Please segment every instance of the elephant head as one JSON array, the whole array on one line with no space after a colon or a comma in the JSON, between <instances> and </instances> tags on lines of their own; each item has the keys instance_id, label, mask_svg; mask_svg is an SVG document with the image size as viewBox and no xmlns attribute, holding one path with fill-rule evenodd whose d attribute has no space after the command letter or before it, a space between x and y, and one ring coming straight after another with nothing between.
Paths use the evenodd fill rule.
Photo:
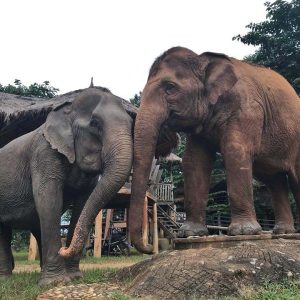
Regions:
<instances>
[{"instance_id":1,"label":"elephant head","mask_svg":"<svg viewBox=\"0 0 300 300\"><path fill-rule=\"evenodd\" d=\"M155 61L151 67L148 79L142 94L141 106L137 115L134 134L134 155L132 191L130 214L132 218L139 221L129 223L132 241L138 250L145 253L151 253L153 248L149 245L144 245L142 241L142 210L147 181L160 129L165 126L174 131L182 131L200 133L208 122L214 106L218 103L219 99L234 86L237 81L237 77L230 58L222 54L206 53L198 55L186 48L176 47L168 50Z\"/></svg>"},{"instance_id":2,"label":"elephant head","mask_svg":"<svg viewBox=\"0 0 300 300\"><path fill-rule=\"evenodd\" d=\"M50 113L44 126L44 136L51 146L67 158L70 164L75 164L84 172L93 176L101 173L101 177L86 203L82 211L75 229L72 241L68 248L62 248L60 254L65 257L76 255L81 251L92 224L101 208L105 206L124 184L129 175L132 164L132 118L127 114L118 98L105 89L101 90L94 88L90 88L83 92L71 103L67 103L63 104Z\"/></svg>"}]
</instances>

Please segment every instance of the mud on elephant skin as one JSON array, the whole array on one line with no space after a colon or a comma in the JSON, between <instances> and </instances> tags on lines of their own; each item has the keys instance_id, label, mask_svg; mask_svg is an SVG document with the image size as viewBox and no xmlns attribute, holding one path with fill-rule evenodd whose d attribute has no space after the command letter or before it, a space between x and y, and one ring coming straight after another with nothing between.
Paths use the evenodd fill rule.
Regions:
<instances>
[{"instance_id":1,"label":"mud on elephant skin","mask_svg":"<svg viewBox=\"0 0 300 300\"><path fill-rule=\"evenodd\" d=\"M199 55L186 48L176 47L170 49L156 59L151 68L148 79L142 94L141 105L136 119L134 143L134 169L130 215L137 220L130 227L132 241L140 251L147 253L152 251L151 246L142 244L141 231L143 198L145 193L147 180L155 147L158 132L162 126L167 126L170 130L186 132L188 136L183 161L185 188L185 207L187 219L181 230L183 236L208 234L205 224L205 213L208 197L210 176L216 152L220 152L224 158L226 171L231 213L231 223L229 229L230 235L249 234L260 234L261 228L257 222L253 202L252 179L253 175L266 184L271 191L276 220L274 231L278 233L294 232L293 219L288 199L288 184L291 188L297 204L300 204L300 153L299 149L300 121L300 103L297 94L286 80L274 71L263 67L257 66L220 54L207 52Z\"/></svg>"},{"instance_id":2,"label":"mud on elephant skin","mask_svg":"<svg viewBox=\"0 0 300 300\"><path fill-rule=\"evenodd\" d=\"M42 273L39 284L43 286L61 281L68 281L75 277L80 276L78 254L81 250L92 223L100 209L117 193L128 177L132 164L132 118L127 114L118 98L106 90L90 88L81 93L72 103L67 102L61 105L49 114L45 123L35 130L12 141L0 150L0 276L10 276L14 265L11 249L11 233L13 228L30 230L38 241L40 252ZM64 258L58 254L61 247L60 230L60 218L62 214L71 204L73 207L70 227L67 240L68 249L63 251L64 255L73 254L74 258ZM98 174L103 175L98 182ZM72 242L73 231L75 237Z\"/></svg>"}]
</instances>

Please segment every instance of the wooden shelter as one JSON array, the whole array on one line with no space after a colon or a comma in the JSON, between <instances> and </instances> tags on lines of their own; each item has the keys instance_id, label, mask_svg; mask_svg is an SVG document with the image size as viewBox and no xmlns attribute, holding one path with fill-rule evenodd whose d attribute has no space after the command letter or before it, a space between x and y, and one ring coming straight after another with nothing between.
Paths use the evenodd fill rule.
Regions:
<instances>
[{"instance_id":1,"label":"wooden shelter","mask_svg":"<svg viewBox=\"0 0 300 300\"><path fill-rule=\"evenodd\" d=\"M2 147L12 140L37 128L42 125L45 121L49 112L66 102L71 102L85 89L80 89L71 92L56 96L56 97L49 99L33 97L27 97L0 92L0 148ZM138 109L129 102L119 97L118 97L128 114L134 119L135 119ZM100 90L109 92L108 89L101 87L94 87Z\"/></svg>"}]
</instances>

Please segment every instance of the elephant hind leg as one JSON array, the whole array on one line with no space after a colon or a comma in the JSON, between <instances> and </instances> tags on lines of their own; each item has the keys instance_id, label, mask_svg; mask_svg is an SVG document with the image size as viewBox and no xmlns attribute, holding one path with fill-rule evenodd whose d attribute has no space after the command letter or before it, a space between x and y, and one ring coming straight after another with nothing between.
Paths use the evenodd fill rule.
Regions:
<instances>
[{"instance_id":1,"label":"elephant hind leg","mask_svg":"<svg viewBox=\"0 0 300 300\"><path fill-rule=\"evenodd\" d=\"M0 223L0 277L6 277L11 275L14 268L14 261L11 248L12 233L12 229Z\"/></svg>"},{"instance_id":2,"label":"elephant hind leg","mask_svg":"<svg viewBox=\"0 0 300 300\"><path fill-rule=\"evenodd\" d=\"M286 173L279 173L272 175L268 175L255 172L255 176L262 182L266 185L271 194L272 200L272 205L274 210L275 220L275 224L273 230L274 234L283 234L295 232L294 223L293 217L290 204L288 197L288 177Z\"/></svg>"},{"instance_id":3,"label":"elephant hind leg","mask_svg":"<svg viewBox=\"0 0 300 300\"><path fill-rule=\"evenodd\" d=\"M297 209L296 222L297 224L298 222L297 230L299 230L300 216L300 164L299 166L295 168L295 172L290 172L288 176L289 178L289 184L291 188L293 194Z\"/></svg>"},{"instance_id":4,"label":"elephant hind leg","mask_svg":"<svg viewBox=\"0 0 300 300\"><path fill-rule=\"evenodd\" d=\"M267 187L268 187L272 195L272 201L274 210L275 218L275 225L272 231L276 234L282 234L295 232L293 216L292 213L288 197L288 186L287 175L284 173L280 173L271 177L266 183Z\"/></svg>"}]
</instances>

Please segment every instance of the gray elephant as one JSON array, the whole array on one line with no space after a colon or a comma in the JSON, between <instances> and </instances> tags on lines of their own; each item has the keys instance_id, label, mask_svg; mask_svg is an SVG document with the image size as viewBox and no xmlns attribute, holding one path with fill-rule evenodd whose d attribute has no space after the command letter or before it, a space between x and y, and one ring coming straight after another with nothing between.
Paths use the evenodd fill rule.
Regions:
<instances>
[{"instance_id":1,"label":"gray elephant","mask_svg":"<svg viewBox=\"0 0 300 300\"><path fill-rule=\"evenodd\" d=\"M127 114L118 98L105 89L101 90L92 87L83 92L72 102L67 102L61 105L49 114L45 124L35 130L12 141L0 150L0 276L5 277L11 275L14 264L11 248L11 237L13 228L30 230L37 239L40 251L42 272L39 284L43 286L62 281L68 281L81 275L79 269L79 257L65 259L58 254L61 246L60 231L60 217L69 205L73 206L70 228L68 234L67 245L70 244L73 233L82 238L76 240L81 249L93 221L99 210L107 204L123 185L128 177L132 163L132 118ZM103 175L98 183L98 174ZM77 219L78 223L75 230Z\"/></svg>"},{"instance_id":2,"label":"gray elephant","mask_svg":"<svg viewBox=\"0 0 300 300\"><path fill-rule=\"evenodd\" d=\"M22 106L28 113L18 113L14 118L6 116L6 123L1 124L0 131L1 144L4 144L28 128L33 129L45 121L44 116L32 119L37 113L30 108L37 107L47 114L52 110L43 125L31 132L19 137L0 149L0 278L10 276L14 266L11 245L12 229L29 229L38 241L40 253L42 272L39 284L42 286L67 281L82 275L79 269L79 255L98 211L111 201L128 177L132 164L132 156L133 126L137 110L124 100L114 95L104 88L97 87L65 94L48 101L33 101L29 99L21 99ZM156 155L167 155L176 144L177 136L166 128L161 129L156 147ZM67 240L67 248L60 249L60 217L65 210L72 205L72 215ZM16 106L20 99L13 99L12 95L1 94L1 108L10 107L13 102ZM26 117L33 121L24 128L19 128L18 123L24 124ZM101 174L101 180L97 183L99 174Z\"/></svg>"}]
</instances>

